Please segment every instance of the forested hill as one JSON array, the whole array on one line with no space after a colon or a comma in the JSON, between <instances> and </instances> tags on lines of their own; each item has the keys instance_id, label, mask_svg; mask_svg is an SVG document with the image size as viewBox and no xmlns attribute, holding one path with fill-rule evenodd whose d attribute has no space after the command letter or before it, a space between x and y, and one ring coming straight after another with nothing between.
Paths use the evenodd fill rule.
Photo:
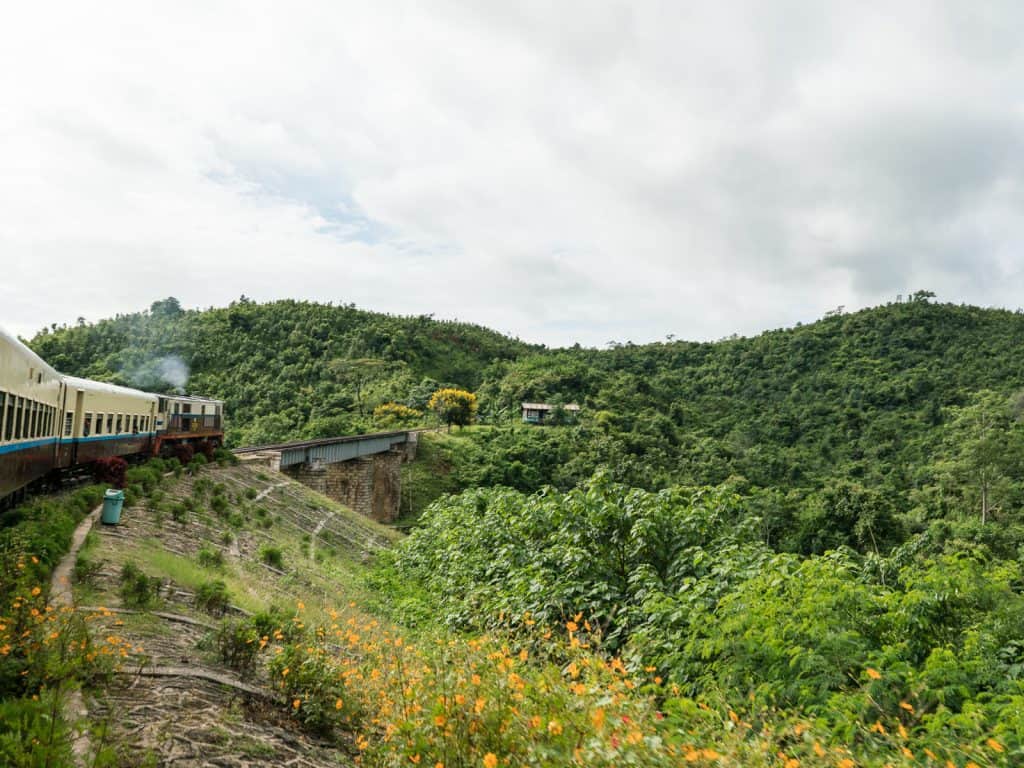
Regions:
<instances>
[{"instance_id":1,"label":"forested hill","mask_svg":"<svg viewBox=\"0 0 1024 768\"><path fill-rule=\"evenodd\" d=\"M360 431L368 426L367 415L378 402L411 399L422 406L440 381L476 389L492 361L514 358L536 348L477 325L433 320L430 316L401 317L359 310L352 306L290 301L257 304L244 298L225 308L183 311L175 298L154 303L148 311L70 327L44 329L29 344L62 372L158 391L172 391L181 368L187 373L187 391L227 400L232 441L250 444L301 436L330 436Z\"/></svg>"},{"instance_id":2,"label":"forested hill","mask_svg":"<svg viewBox=\"0 0 1024 768\"><path fill-rule=\"evenodd\" d=\"M941 494L943 476L968 470L963 451L984 437L970 426L980 410L995 415L977 423L996 424L1004 462L1016 461L1017 421L1009 398L1024 387L1024 314L933 302L922 292L914 300L826 318L808 325L713 343L672 342L593 349L550 350L511 339L478 326L370 313L350 307L286 301L260 305L244 300L222 309L183 312L174 299L157 303L147 312L40 333L30 344L55 366L70 373L157 388L162 357L179 355L191 369L190 390L227 399L236 442L252 443L302 436L330 435L373 428L372 409L389 400L422 409L434 386L448 383L478 391L483 422L512 426L521 400L576 401L585 406L580 425L563 429L494 429L471 434L480 451L472 456L476 474L462 484L507 484L529 491L547 482L568 489L604 466L630 485L657 489L672 483L715 484L734 476L761 488L815 489L838 477L873 489L900 491L899 506L918 503L903 492Z\"/></svg>"}]
</instances>

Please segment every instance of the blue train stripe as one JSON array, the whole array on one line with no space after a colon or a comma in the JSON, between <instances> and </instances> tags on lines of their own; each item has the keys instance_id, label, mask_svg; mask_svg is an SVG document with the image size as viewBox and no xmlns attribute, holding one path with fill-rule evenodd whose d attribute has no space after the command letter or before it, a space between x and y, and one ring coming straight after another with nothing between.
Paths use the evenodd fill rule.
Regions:
<instances>
[{"instance_id":1,"label":"blue train stripe","mask_svg":"<svg viewBox=\"0 0 1024 768\"><path fill-rule=\"evenodd\" d=\"M46 438L27 442L19 443L10 445L0 446L0 455L47 445L52 444L57 442L57 438Z\"/></svg>"},{"instance_id":2,"label":"blue train stripe","mask_svg":"<svg viewBox=\"0 0 1024 768\"><path fill-rule=\"evenodd\" d=\"M113 435L103 435L86 437L62 441L65 442L77 442L81 443L88 442L94 442L107 440L122 439L144 438L157 435L155 432L140 432L136 433L132 433Z\"/></svg>"},{"instance_id":3,"label":"blue train stripe","mask_svg":"<svg viewBox=\"0 0 1024 768\"><path fill-rule=\"evenodd\" d=\"M81 438L60 439L56 438L47 438L2 446L0 446L0 455L57 443L66 444L103 441L108 440L147 438L156 436L157 432L141 432L133 434L104 435Z\"/></svg>"}]
</instances>

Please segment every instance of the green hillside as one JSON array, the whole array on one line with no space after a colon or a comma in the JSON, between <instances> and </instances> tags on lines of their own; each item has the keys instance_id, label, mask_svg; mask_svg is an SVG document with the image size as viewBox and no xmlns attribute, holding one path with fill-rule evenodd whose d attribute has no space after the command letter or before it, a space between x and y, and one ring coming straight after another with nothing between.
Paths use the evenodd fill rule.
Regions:
<instances>
[{"instance_id":1,"label":"green hillside","mask_svg":"<svg viewBox=\"0 0 1024 768\"><path fill-rule=\"evenodd\" d=\"M395 400L422 408L439 383L453 382L473 389L482 382L485 370L493 361L513 358L531 349L528 345L472 324L436 321L427 316L399 317L358 310L351 306L282 301L260 305L243 298L226 308L183 311L174 298L155 303L150 310L89 324L43 330L30 344L54 366L65 372L161 392L172 386L161 376L164 361L180 359L189 371L187 391L225 399L228 404L231 443L256 444L303 436L329 436L366 431L374 427L370 414L375 404Z\"/></svg>"},{"instance_id":2,"label":"green hillside","mask_svg":"<svg viewBox=\"0 0 1024 768\"><path fill-rule=\"evenodd\" d=\"M351 307L286 301L259 305L243 299L222 310L182 311L173 299L155 304L149 311L76 327L47 329L31 345L54 365L71 373L151 388L167 387L158 377L160 361L167 355L178 355L190 369L189 390L227 399L233 444L253 444L290 438L356 433L388 426L372 419L373 407L392 400L422 410L433 388L447 383L479 392L482 428L439 446L426 472L456 475L434 486L447 491L501 484L529 492L549 484L568 491L604 467L618 481L653 490L676 484L717 484L730 479L741 486L776 489L783 518L835 479L876 491L898 512L933 513L936 504L949 504L951 482L957 503L981 506L981 487L971 481L971 451L994 439L1004 445L992 490L996 509L1016 508L1021 503L1013 479L1020 469L1015 394L1024 388L1024 314L933 302L921 291L909 301L826 318L812 324L713 343L674 342L553 350L510 339L478 326L364 312ZM540 429L518 426L518 407L522 400L582 403L581 423L569 427ZM434 496L423 494L407 512L418 513Z\"/></svg>"},{"instance_id":3,"label":"green hillside","mask_svg":"<svg viewBox=\"0 0 1024 768\"><path fill-rule=\"evenodd\" d=\"M241 713L196 682L113 689L130 720L116 736L130 753L155 701L192 695L223 714L191 721L190 755L244 753L254 766L303 749L312 764L412 765L777 766L1012 766L1024 760L1024 443L1022 386L1024 314L931 302L923 292L913 299L746 339L547 350L473 326L295 302L184 312L170 299L138 314L42 333L31 344L64 371L157 388L167 355L191 367L190 389L227 399L234 441L241 443L378 428L374 407L396 401L421 410L434 388L449 383L478 393L482 424L423 435L417 461L401 470L407 536L360 522L353 514L257 467L170 468L132 469L133 516L99 548L87 549L74 578L80 604L135 601L135 585L161 584L159 600L124 615L106 611L90 632L100 655L84 667L56 641L44 580L96 493L28 503L1 521L0 552L8 589L0 630L0 681L15 699L0 720L0 748L21 755L29 742L69 750L68 724L41 740L65 689L109 689L105 654L165 660L192 658L233 674L267 704ZM583 404L579 423L528 427L517 420L522 399ZM211 578L230 599L237 621L203 618ZM167 755L181 747L158 729L144 749ZM157 629L184 616L188 632Z\"/></svg>"}]
</instances>

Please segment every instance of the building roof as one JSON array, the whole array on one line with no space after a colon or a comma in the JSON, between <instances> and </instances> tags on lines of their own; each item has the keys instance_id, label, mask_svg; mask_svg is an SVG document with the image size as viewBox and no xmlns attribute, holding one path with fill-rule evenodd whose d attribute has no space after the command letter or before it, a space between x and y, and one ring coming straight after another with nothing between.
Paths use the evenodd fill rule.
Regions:
<instances>
[{"instance_id":1,"label":"building roof","mask_svg":"<svg viewBox=\"0 0 1024 768\"><path fill-rule=\"evenodd\" d=\"M522 409L535 410L552 410L557 406L543 403L532 403L522 402ZM574 403L571 403L561 406L564 410L571 411L576 411L580 410L580 406Z\"/></svg>"}]
</instances>

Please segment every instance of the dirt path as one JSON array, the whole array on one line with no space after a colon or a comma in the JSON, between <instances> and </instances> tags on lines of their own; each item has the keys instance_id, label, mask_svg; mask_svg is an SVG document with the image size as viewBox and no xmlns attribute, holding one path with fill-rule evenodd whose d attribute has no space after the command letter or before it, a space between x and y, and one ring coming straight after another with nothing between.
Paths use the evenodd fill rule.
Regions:
<instances>
[{"instance_id":1,"label":"dirt path","mask_svg":"<svg viewBox=\"0 0 1024 768\"><path fill-rule=\"evenodd\" d=\"M51 579L50 598L53 605L58 609L63 607L74 608L71 577L78 554L88 534L101 515L102 504L89 514L78 526L73 534L70 548L53 572ZM75 688L66 696L64 704L64 716L68 723L73 724L84 721L89 715L80 690ZM76 732L72 742L72 753L76 766L85 766L90 750L89 730L84 729Z\"/></svg>"}]
</instances>

